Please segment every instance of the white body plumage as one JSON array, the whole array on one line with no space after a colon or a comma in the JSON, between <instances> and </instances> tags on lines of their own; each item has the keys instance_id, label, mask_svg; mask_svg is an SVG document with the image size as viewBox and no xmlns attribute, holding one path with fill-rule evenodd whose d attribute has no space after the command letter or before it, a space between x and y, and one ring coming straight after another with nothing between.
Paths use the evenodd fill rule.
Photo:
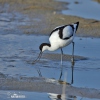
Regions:
<instances>
[{"instance_id":1,"label":"white body plumage","mask_svg":"<svg viewBox=\"0 0 100 100\"><path fill-rule=\"evenodd\" d=\"M42 52L46 50L53 51L58 50L56 49L62 48L68 45L72 42L73 42L74 37L78 27L79 23L80 22L77 22L72 24L66 25L64 25L56 27L51 33L49 38L50 44L44 43L40 45L40 49Z\"/></svg>"},{"instance_id":2,"label":"white body plumage","mask_svg":"<svg viewBox=\"0 0 100 100\"><path fill-rule=\"evenodd\" d=\"M36 63L37 60L38 62L41 57L43 52L43 51L47 50L52 51L54 51L58 49L61 49L61 66L62 64L62 58L63 52L62 48L70 44L71 43L73 43L73 49L72 54L73 58L72 61L74 64L74 42L73 41L74 37L79 25L79 22L77 22L72 24L66 25L64 25L56 27L51 33L49 38L50 44L48 43L43 43L39 46L40 52L39 56L37 58L33 63Z\"/></svg>"},{"instance_id":3,"label":"white body plumage","mask_svg":"<svg viewBox=\"0 0 100 100\"><path fill-rule=\"evenodd\" d=\"M59 30L57 31L56 31L51 35L49 39L51 46L51 48L47 48L51 51L53 51L66 46L70 44L72 42L73 38L73 36L70 38L66 40L60 38L58 32L59 34ZM66 29L67 31L63 33L63 38L65 37L69 37L66 35L70 35L69 32L66 32L69 30L67 29L69 28L65 27L65 31ZM69 33L67 34L65 33Z\"/></svg>"}]
</instances>

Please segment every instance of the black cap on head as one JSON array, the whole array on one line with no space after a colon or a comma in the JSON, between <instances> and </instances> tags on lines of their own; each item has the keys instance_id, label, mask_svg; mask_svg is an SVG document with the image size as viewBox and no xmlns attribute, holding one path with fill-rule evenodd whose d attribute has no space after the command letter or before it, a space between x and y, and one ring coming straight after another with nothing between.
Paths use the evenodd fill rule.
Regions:
<instances>
[{"instance_id":1,"label":"black cap on head","mask_svg":"<svg viewBox=\"0 0 100 100\"><path fill-rule=\"evenodd\" d=\"M39 47L40 51L42 51L43 45L42 43Z\"/></svg>"},{"instance_id":2,"label":"black cap on head","mask_svg":"<svg viewBox=\"0 0 100 100\"><path fill-rule=\"evenodd\" d=\"M42 43L39 47L40 51L42 51L43 46L49 46L50 48L51 45L47 43Z\"/></svg>"}]
</instances>

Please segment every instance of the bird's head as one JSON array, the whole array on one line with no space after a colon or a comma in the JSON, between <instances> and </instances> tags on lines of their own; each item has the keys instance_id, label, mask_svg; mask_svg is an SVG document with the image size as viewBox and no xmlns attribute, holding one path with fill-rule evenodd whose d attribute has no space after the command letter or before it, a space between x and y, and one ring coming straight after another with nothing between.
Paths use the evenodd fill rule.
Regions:
<instances>
[{"instance_id":1,"label":"bird's head","mask_svg":"<svg viewBox=\"0 0 100 100\"><path fill-rule=\"evenodd\" d=\"M39 61L42 55L43 51L48 50L48 49L51 45L47 43L43 43L39 46L40 52L36 60L33 61L33 64Z\"/></svg>"},{"instance_id":2,"label":"bird's head","mask_svg":"<svg viewBox=\"0 0 100 100\"><path fill-rule=\"evenodd\" d=\"M42 43L39 47L40 51L43 52L43 51L48 50L48 49L51 45L47 43Z\"/></svg>"}]
</instances>

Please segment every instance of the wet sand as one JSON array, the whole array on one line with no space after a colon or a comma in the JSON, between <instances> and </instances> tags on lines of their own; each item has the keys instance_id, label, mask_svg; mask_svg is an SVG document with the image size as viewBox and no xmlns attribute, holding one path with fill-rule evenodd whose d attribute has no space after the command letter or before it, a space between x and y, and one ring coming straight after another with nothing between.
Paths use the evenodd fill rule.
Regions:
<instances>
[{"instance_id":1,"label":"wet sand","mask_svg":"<svg viewBox=\"0 0 100 100\"><path fill-rule=\"evenodd\" d=\"M65 93L68 95L76 96L80 96L84 98L84 97L91 98L100 98L100 90L95 89L91 88L84 88L74 87L67 83L68 82L63 82L58 80L58 81L53 79L49 79L41 77L40 78L36 77L21 77L18 79L12 77L8 77L4 75L1 72L0 75L0 90L14 90L29 91L40 92L44 92L53 93L62 94L62 90L65 85L66 89L65 87Z\"/></svg>"},{"instance_id":2,"label":"wet sand","mask_svg":"<svg viewBox=\"0 0 100 100\"><path fill-rule=\"evenodd\" d=\"M0 0L0 4L2 9L0 9L0 11L1 13L6 12L10 13L13 12L19 12L28 16L29 17L28 24L26 25L20 25L17 27L19 31L19 29L24 32L22 33L29 34L42 34L49 35L52 30L53 29L57 26L61 26L60 25L72 23L78 21L80 22L80 25L78 30L77 33L78 36L99 37L100 37L99 30L100 32L100 21L91 19L86 19L74 16L64 15L61 14L61 11L65 9L69 9L67 7L68 3L62 2L57 2L53 0L35 0L27 0L29 1L23 0L4 0ZM13 20L12 18L11 20Z\"/></svg>"}]
</instances>

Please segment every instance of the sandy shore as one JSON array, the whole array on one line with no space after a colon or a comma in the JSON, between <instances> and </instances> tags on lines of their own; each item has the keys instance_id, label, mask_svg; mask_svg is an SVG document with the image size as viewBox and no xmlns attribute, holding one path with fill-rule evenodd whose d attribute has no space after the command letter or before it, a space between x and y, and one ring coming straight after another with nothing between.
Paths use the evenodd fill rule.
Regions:
<instances>
[{"instance_id":1,"label":"sandy shore","mask_svg":"<svg viewBox=\"0 0 100 100\"><path fill-rule=\"evenodd\" d=\"M86 88L74 87L69 84L65 82L59 81L58 79L58 81L53 79L49 79L41 77L40 78L38 77L21 77L18 79L10 77L8 77L4 75L1 72L0 75L0 89L3 90L14 90L29 91L40 92L44 92L53 93L62 94L62 90L64 86L66 87L65 90L65 92L67 95L78 96L90 98L100 98L100 90L95 89L91 88Z\"/></svg>"},{"instance_id":2,"label":"sandy shore","mask_svg":"<svg viewBox=\"0 0 100 100\"><path fill-rule=\"evenodd\" d=\"M16 0L18 1L14 0L0 0L0 2L1 8L7 7L5 8L7 8L7 9L0 9L0 11L1 13L6 11L10 13L11 12L15 11L20 12L28 16L29 17L29 21L27 25L18 25L20 26L16 28L23 30L23 33L28 34L42 34L49 35L52 30L53 29L57 26L64 24L67 24L72 23L78 21L80 22L80 25L78 30L77 33L78 36L85 36L100 37L99 30L100 32L100 21L95 20L91 19L86 19L74 16L64 15L61 14L61 12L63 9L67 9L67 7L68 3L62 2L57 2L53 0L27 0L29 1L23 0ZM7 6L8 7L10 8L8 10ZM5 5L8 4L10 5Z\"/></svg>"}]
</instances>

